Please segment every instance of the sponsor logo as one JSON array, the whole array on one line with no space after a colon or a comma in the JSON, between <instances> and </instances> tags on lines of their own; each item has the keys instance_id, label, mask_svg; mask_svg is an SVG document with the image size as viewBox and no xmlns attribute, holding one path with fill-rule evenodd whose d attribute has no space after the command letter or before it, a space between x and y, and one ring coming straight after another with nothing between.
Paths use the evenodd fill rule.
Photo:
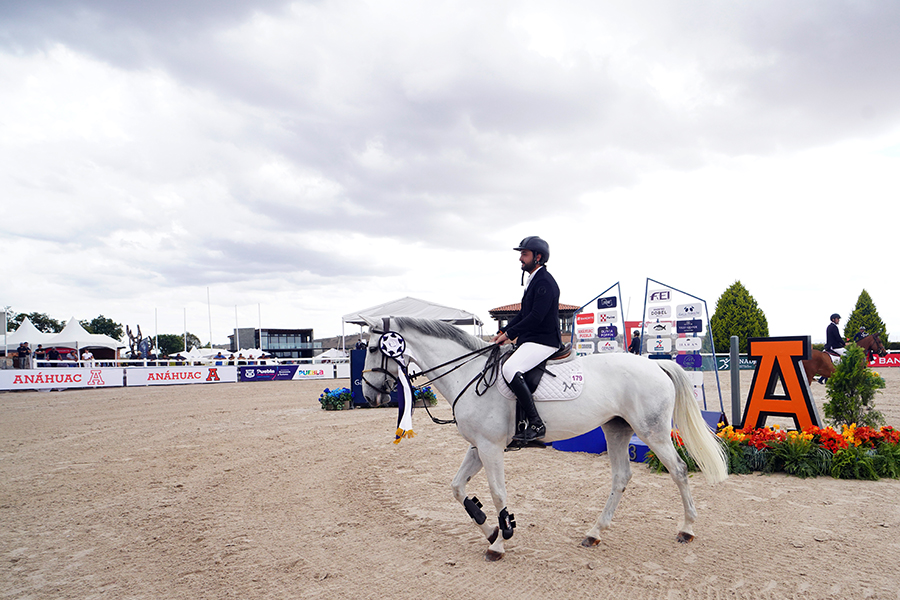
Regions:
<instances>
[{"instance_id":1,"label":"sponsor logo","mask_svg":"<svg viewBox=\"0 0 900 600\"><path fill-rule=\"evenodd\" d=\"M31 375L23 375L17 374L14 378L13 385L40 384L51 384L82 383L82 374L63 374L38 372L37 374Z\"/></svg>"},{"instance_id":2,"label":"sponsor logo","mask_svg":"<svg viewBox=\"0 0 900 600\"><path fill-rule=\"evenodd\" d=\"M691 338L678 338L675 343L676 350L681 351L697 351L701 349L702 345L702 338L693 337Z\"/></svg>"},{"instance_id":3,"label":"sponsor logo","mask_svg":"<svg viewBox=\"0 0 900 600\"><path fill-rule=\"evenodd\" d=\"M581 355L588 354L592 354L594 351L594 343L590 341L586 342L578 342L576 345L576 353Z\"/></svg>"},{"instance_id":4,"label":"sponsor logo","mask_svg":"<svg viewBox=\"0 0 900 600\"><path fill-rule=\"evenodd\" d=\"M617 311L608 311L608 312L597 313L597 323L613 323L617 321Z\"/></svg>"},{"instance_id":5,"label":"sponsor logo","mask_svg":"<svg viewBox=\"0 0 900 600\"><path fill-rule=\"evenodd\" d=\"M676 321L676 329L677 333L696 333L702 331L702 320L698 319L694 319L692 320L682 320Z\"/></svg>"},{"instance_id":6,"label":"sponsor logo","mask_svg":"<svg viewBox=\"0 0 900 600\"><path fill-rule=\"evenodd\" d=\"M90 377L87 383L88 386L101 386L106 385L102 377L102 372L99 370L93 370L92 368Z\"/></svg>"},{"instance_id":7,"label":"sponsor logo","mask_svg":"<svg viewBox=\"0 0 900 600\"><path fill-rule=\"evenodd\" d=\"M214 381L220 381L220 379L217 373L217 369L215 368L209 368L208 370L208 374L206 380L207 382Z\"/></svg>"},{"instance_id":8,"label":"sponsor logo","mask_svg":"<svg viewBox=\"0 0 900 600\"><path fill-rule=\"evenodd\" d=\"M678 305L676 312L676 319L684 319L701 318L703 310L701 303L689 303L688 304Z\"/></svg>"},{"instance_id":9,"label":"sponsor logo","mask_svg":"<svg viewBox=\"0 0 900 600\"><path fill-rule=\"evenodd\" d=\"M671 335L672 328L671 327L671 322L658 322L656 323L651 323L645 326L645 330L652 335L661 335L659 336Z\"/></svg>"},{"instance_id":10,"label":"sponsor logo","mask_svg":"<svg viewBox=\"0 0 900 600\"><path fill-rule=\"evenodd\" d=\"M585 324L594 324L594 313L581 313L576 316L576 324L582 325Z\"/></svg>"},{"instance_id":11,"label":"sponsor logo","mask_svg":"<svg viewBox=\"0 0 900 600\"><path fill-rule=\"evenodd\" d=\"M612 340L609 340L598 344L598 352L614 352L618 349L618 345L616 341Z\"/></svg>"},{"instance_id":12,"label":"sponsor logo","mask_svg":"<svg viewBox=\"0 0 900 600\"><path fill-rule=\"evenodd\" d=\"M160 372L151 372L147 373L147 381L181 381L198 380L202 378L202 373L199 371L167 371Z\"/></svg>"},{"instance_id":13,"label":"sponsor logo","mask_svg":"<svg viewBox=\"0 0 900 600\"><path fill-rule=\"evenodd\" d=\"M647 314L648 318L652 319L667 318L671 317L671 306L665 305L666 306L651 307L648 309Z\"/></svg>"},{"instance_id":14,"label":"sponsor logo","mask_svg":"<svg viewBox=\"0 0 900 600\"><path fill-rule=\"evenodd\" d=\"M671 290L654 290L649 293L649 302L667 302L671 300Z\"/></svg>"},{"instance_id":15,"label":"sponsor logo","mask_svg":"<svg viewBox=\"0 0 900 600\"><path fill-rule=\"evenodd\" d=\"M889 354L884 357L875 356L868 366L887 367L900 367L900 354Z\"/></svg>"},{"instance_id":16,"label":"sponsor logo","mask_svg":"<svg viewBox=\"0 0 900 600\"><path fill-rule=\"evenodd\" d=\"M684 368L689 368L693 369L702 367L702 356L698 354L684 354L676 356L676 362Z\"/></svg>"},{"instance_id":17,"label":"sponsor logo","mask_svg":"<svg viewBox=\"0 0 900 600\"><path fill-rule=\"evenodd\" d=\"M614 296L610 297L604 297L598 299L598 309L609 309L617 307L617 298Z\"/></svg>"},{"instance_id":18,"label":"sponsor logo","mask_svg":"<svg viewBox=\"0 0 900 600\"><path fill-rule=\"evenodd\" d=\"M576 330L576 334L579 339L587 339L595 337L595 329L592 327L578 327Z\"/></svg>"},{"instance_id":19,"label":"sponsor logo","mask_svg":"<svg viewBox=\"0 0 900 600\"><path fill-rule=\"evenodd\" d=\"M615 339L618 334L616 326L612 325L610 326L600 327L598 328L597 337L601 339Z\"/></svg>"},{"instance_id":20,"label":"sponsor logo","mask_svg":"<svg viewBox=\"0 0 900 600\"><path fill-rule=\"evenodd\" d=\"M671 350L671 339L667 338L659 338L657 339L653 339L648 342L649 351L656 353L669 353Z\"/></svg>"}]
</instances>

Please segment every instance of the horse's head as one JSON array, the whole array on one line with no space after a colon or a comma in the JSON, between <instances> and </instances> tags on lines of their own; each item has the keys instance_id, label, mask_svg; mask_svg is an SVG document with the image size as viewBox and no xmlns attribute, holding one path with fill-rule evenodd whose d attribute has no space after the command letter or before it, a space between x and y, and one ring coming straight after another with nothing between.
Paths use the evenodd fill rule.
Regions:
<instances>
[{"instance_id":1,"label":"horse's head","mask_svg":"<svg viewBox=\"0 0 900 600\"><path fill-rule=\"evenodd\" d=\"M382 321L367 317L363 317L369 326L369 334L362 378L363 395L371 407L383 406L392 400L390 394L397 388L397 375L398 367L395 361L390 359L382 350L381 339L384 334Z\"/></svg>"},{"instance_id":2,"label":"horse's head","mask_svg":"<svg viewBox=\"0 0 900 600\"><path fill-rule=\"evenodd\" d=\"M880 357L885 357L887 353L886 349L880 338L879 334L875 333L873 335L875 344L874 348L875 352L879 354Z\"/></svg>"}]
</instances>

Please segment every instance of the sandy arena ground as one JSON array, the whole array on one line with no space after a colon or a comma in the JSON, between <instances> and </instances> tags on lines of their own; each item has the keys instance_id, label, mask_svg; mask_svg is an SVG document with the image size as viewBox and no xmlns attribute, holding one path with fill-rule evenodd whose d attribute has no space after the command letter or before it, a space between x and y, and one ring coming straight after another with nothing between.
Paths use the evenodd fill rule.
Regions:
<instances>
[{"instance_id":1,"label":"sandy arena ground","mask_svg":"<svg viewBox=\"0 0 900 600\"><path fill-rule=\"evenodd\" d=\"M451 426L433 425L422 410L415 413L416 438L392 445L396 409L322 412L316 399L323 388L349 383L338 381L252 383L0 394L0 599L95 599L452 598L781 599L900 598L897 569L900 553L900 481L804 480L782 475L737 475L715 487L694 475L692 489L699 514L694 542L684 546L674 542L681 504L671 479L639 466L602 544L588 550L578 544L599 513L610 489L610 470L607 456L532 449L506 454L509 507L519 523L502 562L486 563L482 557L487 544L449 492L449 484L468 446ZM889 423L900 427L900 369L882 369L889 388L876 401ZM472 480L468 489L491 506L483 471ZM813 391L821 408L825 387L814 383ZM727 408L729 376L720 373ZM451 410L444 401L435 414L448 418ZM741 372L745 396L751 372Z\"/></svg>"}]
</instances>

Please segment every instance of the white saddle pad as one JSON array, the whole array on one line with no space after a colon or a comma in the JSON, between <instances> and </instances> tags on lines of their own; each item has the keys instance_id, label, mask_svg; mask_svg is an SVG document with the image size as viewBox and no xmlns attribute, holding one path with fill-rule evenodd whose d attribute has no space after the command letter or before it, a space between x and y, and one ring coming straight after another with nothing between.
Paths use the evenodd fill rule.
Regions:
<instances>
[{"instance_id":1,"label":"white saddle pad","mask_svg":"<svg viewBox=\"0 0 900 600\"><path fill-rule=\"evenodd\" d=\"M549 361L546 367L548 372L544 374L538 387L533 395L534 401L560 401L573 400L581 394L583 387L583 374L581 357L576 356L572 356L558 361ZM501 375L498 382L499 389L504 397L515 401L515 395Z\"/></svg>"}]
</instances>

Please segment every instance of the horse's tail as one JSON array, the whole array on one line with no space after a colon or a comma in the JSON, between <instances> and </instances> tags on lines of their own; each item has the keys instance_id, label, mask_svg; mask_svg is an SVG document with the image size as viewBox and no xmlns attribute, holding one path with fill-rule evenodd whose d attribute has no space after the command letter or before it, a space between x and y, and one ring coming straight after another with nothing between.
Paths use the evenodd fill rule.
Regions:
<instances>
[{"instance_id":1,"label":"horse's tail","mask_svg":"<svg viewBox=\"0 0 900 600\"><path fill-rule=\"evenodd\" d=\"M670 378L674 384L676 393L673 420L689 454L695 460L708 481L713 484L724 481L729 476L725 452L720 440L709 428L703 418L694 396L691 383L683 369L673 361L661 360L656 362Z\"/></svg>"}]
</instances>

